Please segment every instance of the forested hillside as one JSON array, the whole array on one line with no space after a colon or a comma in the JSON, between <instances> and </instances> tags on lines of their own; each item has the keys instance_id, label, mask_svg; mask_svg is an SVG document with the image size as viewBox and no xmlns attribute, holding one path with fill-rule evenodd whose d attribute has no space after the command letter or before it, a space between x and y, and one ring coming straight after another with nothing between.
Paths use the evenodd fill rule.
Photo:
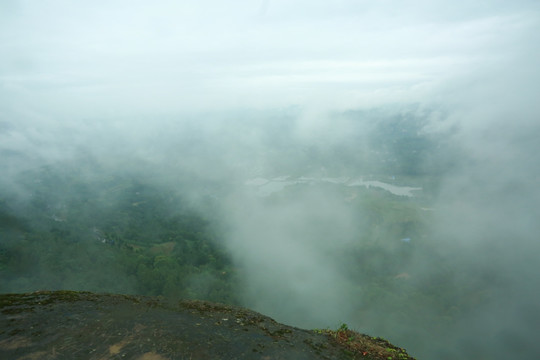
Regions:
<instances>
[{"instance_id":1,"label":"forested hillside","mask_svg":"<svg viewBox=\"0 0 540 360\"><path fill-rule=\"evenodd\" d=\"M22 198L6 193L2 194L0 206L0 255L0 274L2 278L0 292L18 292L45 289L74 289L104 292L156 295L203 299L232 303L237 302L234 289L235 271L228 256L223 249L219 232L214 220L216 213L203 212L179 194L147 183L139 177L114 174L96 174L93 179L81 178L80 169L45 167L20 174L19 183L24 191Z\"/></svg>"}]
</instances>

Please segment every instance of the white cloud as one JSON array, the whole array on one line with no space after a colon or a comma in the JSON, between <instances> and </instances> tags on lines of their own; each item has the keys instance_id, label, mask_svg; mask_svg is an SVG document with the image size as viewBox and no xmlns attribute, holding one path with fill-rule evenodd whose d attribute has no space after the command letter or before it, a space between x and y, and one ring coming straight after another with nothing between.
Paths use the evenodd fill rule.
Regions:
<instances>
[{"instance_id":1,"label":"white cloud","mask_svg":"<svg viewBox=\"0 0 540 360\"><path fill-rule=\"evenodd\" d=\"M196 3L164 1L150 3L141 1L129 2L123 1L80 3L65 1L13 1L11 8L2 17L0 55L0 81L4 90L50 112L89 113L92 109L105 107L121 112L181 111L186 109L275 107L325 102L329 108L376 104L383 102L418 101L425 99L434 88L457 76L467 76L482 64L500 61L516 51L523 51L521 39L538 29L538 12L534 3L518 2L511 6L501 2L466 5L445 1L373 2L342 1L329 3L270 1L258 3L239 1L228 3L205 1Z\"/></svg>"}]
</instances>

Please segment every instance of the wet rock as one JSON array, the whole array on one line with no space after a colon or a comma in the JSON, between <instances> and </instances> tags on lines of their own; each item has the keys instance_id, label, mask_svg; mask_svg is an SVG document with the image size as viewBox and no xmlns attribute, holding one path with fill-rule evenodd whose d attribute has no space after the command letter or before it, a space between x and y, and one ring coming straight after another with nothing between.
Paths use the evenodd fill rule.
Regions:
<instances>
[{"instance_id":1,"label":"wet rock","mask_svg":"<svg viewBox=\"0 0 540 360\"><path fill-rule=\"evenodd\" d=\"M396 347L383 340L356 333L344 328L335 331L325 330L304 330L280 324L268 317L247 309L202 301L173 301L160 298L64 291L49 292L44 291L25 294L0 294L0 358L26 360L39 359L115 359L161 360L166 359L340 359L411 359L404 350Z\"/></svg>"}]
</instances>

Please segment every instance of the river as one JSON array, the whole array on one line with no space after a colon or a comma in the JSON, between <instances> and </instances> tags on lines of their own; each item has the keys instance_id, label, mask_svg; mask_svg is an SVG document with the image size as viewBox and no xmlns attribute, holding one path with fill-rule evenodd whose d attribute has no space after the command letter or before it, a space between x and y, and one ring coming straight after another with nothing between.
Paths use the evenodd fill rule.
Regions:
<instances>
[{"instance_id":1,"label":"river","mask_svg":"<svg viewBox=\"0 0 540 360\"><path fill-rule=\"evenodd\" d=\"M245 185L255 188L256 194L259 196L268 196L273 193L280 191L288 186L300 184L314 184L327 183L340 184L351 187L363 186L367 188L373 187L380 188L398 196L414 197L414 191L421 191L422 187L417 187L399 186L376 180L365 180L362 178L337 177L339 178L325 177L318 178L314 177L306 177L292 178L289 176L281 176L270 179L262 178L256 178L250 179L245 182Z\"/></svg>"}]
</instances>

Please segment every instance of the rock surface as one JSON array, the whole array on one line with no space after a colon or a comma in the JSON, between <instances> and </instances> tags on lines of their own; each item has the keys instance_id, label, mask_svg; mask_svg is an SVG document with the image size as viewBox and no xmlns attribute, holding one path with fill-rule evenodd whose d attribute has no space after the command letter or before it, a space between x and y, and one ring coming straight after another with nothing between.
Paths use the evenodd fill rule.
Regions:
<instances>
[{"instance_id":1,"label":"rock surface","mask_svg":"<svg viewBox=\"0 0 540 360\"><path fill-rule=\"evenodd\" d=\"M356 333L344 327L338 330L304 330L284 325L258 313L242 308L200 301L186 301L172 302L164 299L138 296L96 294L85 292L58 291L53 292L42 291L26 294L0 294L0 358L25 360L42 359L127 359L150 360L177 359L295 359L364 359L368 360L411 359L404 350L394 346L382 339Z\"/></svg>"}]
</instances>

